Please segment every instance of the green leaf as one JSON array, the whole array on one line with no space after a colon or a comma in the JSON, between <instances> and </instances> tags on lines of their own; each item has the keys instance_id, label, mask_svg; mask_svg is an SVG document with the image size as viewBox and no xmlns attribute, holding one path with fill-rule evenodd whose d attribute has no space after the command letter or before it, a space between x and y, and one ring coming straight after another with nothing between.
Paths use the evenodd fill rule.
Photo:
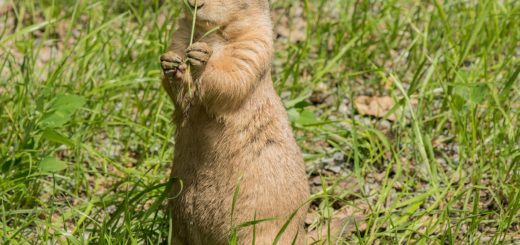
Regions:
<instances>
[{"instance_id":1,"label":"green leaf","mask_svg":"<svg viewBox=\"0 0 520 245\"><path fill-rule=\"evenodd\" d=\"M293 108L292 108L287 111L290 122L295 122L299 119L300 115L300 114L297 109Z\"/></svg>"},{"instance_id":2,"label":"green leaf","mask_svg":"<svg viewBox=\"0 0 520 245\"><path fill-rule=\"evenodd\" d=\"M73 147L74 147L74 142L65 136L59 133L52 129L45 129L42 134L42 137L50 141L55 143L67 145Z\"/></svg>"},{"instance_id":3,"label":"green leaf","mask_svg":"<svg viewBox=\"0 0 520 245\"><path fill-rule=\"evenodd\" d=\"M473 86L471 89L471 90L468 102L472 105L477 105L483 103L489 95L489 88L484 84L478 84L480 85Z\"/></svg>"},{"instance_id":4,"label":"green leaf","mask_svg":"<svg viewBox=\"0 0 520 245\"><path fill-rule=\"evenodd\" d=\"M464 107L466 103L466 99L468 98L470 92L468 91L468 87L459 85L460 86L455 86L452 93L453 95L453 102L455 106L456 111L458 111L459 112L464 110L465 109Z\"/></svg>"},{"instance_id":5,"label":"green leaf","mask_svg":"<svg viewBox=\"0 0 520 245\"><path fill-rule=\"evenodd\" d=\"M298 125L304 126L306 125L318 123L319 121L311 110L303 109L292 108L288 110L288 112L289 120L293 123L300 124Z\"/></svg>"},{"instance_id":6,"label":"green leaf","mask_svg":"<svg viewBox=\"0 0 520 245\"><path fill-rule=\"evenodd\" d=\"M467 109L478 105L484 102L488 97L490 92L488 87L484 84L473 85L468 85L462 84L464 85L458 85L453 88L454 101L457 110Z\"/></svg>"},{"instance_id":7,"label":"green leaf","mask_svg":"<svg viewBox=\"0 0 520 245\"><path fill-rule=\"evenodd\" d=\"M78 109L82 107L85 103L85 99L83 97L75 95L59 95L53 102L51 105L54 108L59 108Z\"/></svg>"},{"instance_id":8,"label":"green leaf","mask_svg":"<svg viewBox=\"0 0 520 245\"><path fill-rule=\"evenodd\" d=\"M63 161L57 159L53 157L48 157L46 158L45 158L40 162L39 167L42 172L50 172L52 173L61 171L67 168L67 163Z\"/></svg>"},{"instance_id":9,"label":"green leaf","mask_svg":"<svg viewBox=\"0 0 520 245\"><path fill-rule=\"evenodd\" d=\"M60 127L69 122L71 118L73 113L82 108L86 101L83 97L78 96L74 95L59 95L51 104L49 109L47 113L45 113L40 123L43 128L55 128Z\"/></svg>"},{"instance_id":10,"label":"green leaf","mask_svg":"<svg viewBox=\"0 0 520 245\"><path fill-rule=\"evenodd\" d=\"M302 125L306 125L316 123L318 122L318 120L312 111L308 110L303 110L300 114L299 119L295 122Z\"/></svg>"},{"instance_id":11,"label":"green leaf","mask_svg":"<svg viewBox=\"0 0 520 245\"><path fill-rule=\"evenodd\" d=\"M311 96L312 92L312 90L310 89L305 89L298 97L287 101L284 101L284 106L287 108L291 108L295 107L295 105L299 104L299 103L304 101Z\"/></svg>"}]
</instances>

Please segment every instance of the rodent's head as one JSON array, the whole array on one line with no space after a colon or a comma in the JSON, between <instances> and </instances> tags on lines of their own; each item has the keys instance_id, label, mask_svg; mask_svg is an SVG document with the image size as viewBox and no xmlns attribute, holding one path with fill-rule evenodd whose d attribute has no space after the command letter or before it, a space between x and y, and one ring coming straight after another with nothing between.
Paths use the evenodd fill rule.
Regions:
<instances>
[{"instance_id":1,"label":"rodent's head","mask_svg":"<svg viewBox=\"0 0 520 245\"><path fill-rule=\"evenodd\" d=\"M258 14L265 14L269 12L269 0L187 0L192 9L197 5L197 20L211 23L217 26L224 26L233 21L238 17L249 16L258 16Z\"/></svg>"}]
</instances>

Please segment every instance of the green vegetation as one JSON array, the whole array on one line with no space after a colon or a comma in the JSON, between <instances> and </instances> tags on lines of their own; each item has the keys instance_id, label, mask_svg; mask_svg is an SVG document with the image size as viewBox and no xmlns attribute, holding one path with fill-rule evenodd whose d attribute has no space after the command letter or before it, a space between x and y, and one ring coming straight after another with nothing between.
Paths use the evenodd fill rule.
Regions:
<instances>
[{"instance_id":1,"label":"green vegetation","mask_svg":"<svg viewBox=\"0 0 520 245\"><path fill-rule=\"evenodd\" d=\"M520 243L520 2L512 0L426 1L273 0L273 17L277 35L273 77L286 105L300 145L305 155L315 200L309 212L309 228L323 230L326 238L331 217L353 217L345 227L345 243L373 244L378 243L474 243ZM170 226L164 193L173 152L172 105L161 87L159 56L164 52L183 6L182 1L114 1L18 0L10 9L0 6L0 244L7 244L135 244L167 244Z\"/></svg>"}]
</instances>

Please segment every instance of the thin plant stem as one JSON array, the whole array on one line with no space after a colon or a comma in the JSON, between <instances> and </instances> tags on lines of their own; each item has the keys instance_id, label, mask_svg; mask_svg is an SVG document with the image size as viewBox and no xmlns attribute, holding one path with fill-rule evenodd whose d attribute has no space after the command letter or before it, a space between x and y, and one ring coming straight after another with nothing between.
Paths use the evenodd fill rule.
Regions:
<instances>
[{"instance_id":1,"label":"thin plant stem","mask_svg":"<svg viewBox=\"0 0 520 245\"><path fill-rule=\"evenodd\" d=\"M196 20L198 8L197 0L195 0L195 5L192 17L192 27L190 39L190 47L193 43L193 41L195 32Z\"/></svg>"}]
</instances>

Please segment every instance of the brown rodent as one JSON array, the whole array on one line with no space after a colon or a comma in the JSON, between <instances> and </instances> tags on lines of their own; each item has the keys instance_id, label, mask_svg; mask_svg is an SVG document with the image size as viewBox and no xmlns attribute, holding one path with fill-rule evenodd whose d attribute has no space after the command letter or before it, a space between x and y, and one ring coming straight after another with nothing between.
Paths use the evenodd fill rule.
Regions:
<instances>
[{"instance_id":1,"label":"brown rodent","mask_svg":"<svg viewBox=\"0 0 520 245\"><path fill-rule=\"evenodd\" d=\"M304 218L307 211L306 202L310 193L302 157L291 130L285 109L273 86L271 75L271 61L273 53L272 30L268 0L196 0L189 0L190 5L197 6L195 43L189 47L192 18L188 11L180 23L168 52L161 56L161 63L164 73L163 85L172 99L176 109L174 120L177 126L175 138L175 150L172 176L183 180L173 185L170 194L176 198L171 197L170 205L173 221L173 244L227 244L232 228L248 221L275 218L255 225L240 229L238 233L238 244L251 244L254 236L256 244L272 244L277 234L293 212L298 211L281 237L278 244L305 244ZM233 198L238 182L240 186L235 208L232 215ZM216 27L220 27L218 31L203 35Z\"/></svg>"}]
</instances>

